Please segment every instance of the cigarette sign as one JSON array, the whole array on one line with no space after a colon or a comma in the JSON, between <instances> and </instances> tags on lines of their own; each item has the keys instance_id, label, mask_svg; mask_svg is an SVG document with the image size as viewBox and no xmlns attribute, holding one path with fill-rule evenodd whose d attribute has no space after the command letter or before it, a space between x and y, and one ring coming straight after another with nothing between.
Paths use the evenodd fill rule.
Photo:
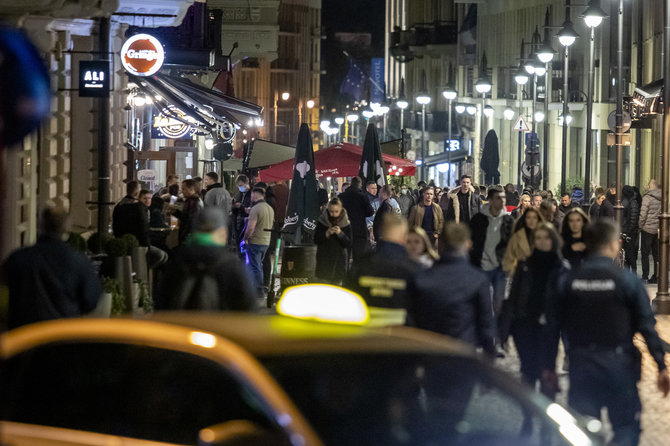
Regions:
<instances>
[{"instance_id":1,"label":"cigarette sign","mask_svg":"<svg viewBox=\"0 0 670 446\"><path fill-rule=\"evenodd\" d=\"M164 61L165 55L163 47L159 40L152 36L147 34L136 34L128 39L121 48L121 62L125 69L130 73L137 76L149 76L157 72L161 67Z\"/></svg>"}]
</instances>

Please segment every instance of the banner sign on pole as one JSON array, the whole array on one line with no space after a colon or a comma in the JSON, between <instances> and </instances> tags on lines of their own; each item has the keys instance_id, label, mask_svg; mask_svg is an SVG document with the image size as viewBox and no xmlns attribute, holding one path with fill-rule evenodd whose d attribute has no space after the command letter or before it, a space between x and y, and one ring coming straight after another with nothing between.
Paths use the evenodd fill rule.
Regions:
<instances>
[{"instance_id":1,"label":"banner sign on pole","mask_svg":"<svg viewBox=\"0 0 670 446\"><path fill-rule=\"evenodd\" d=\"M370 92L370 102L380 104L384 102L385 98L384 66L384 58L372 58L371 63Z\"/></svg>"}]
</instances>

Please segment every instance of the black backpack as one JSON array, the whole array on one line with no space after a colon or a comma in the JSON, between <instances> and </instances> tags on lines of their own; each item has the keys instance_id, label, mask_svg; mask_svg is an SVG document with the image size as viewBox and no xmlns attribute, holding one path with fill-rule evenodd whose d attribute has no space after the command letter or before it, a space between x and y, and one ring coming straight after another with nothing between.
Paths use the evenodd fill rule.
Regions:
<instances>
[{"instance_id":1,"label":"black backpack","mask_svg":"<svg viewBox=\"0 0 670 446\"><path fill-rule=\"evenodd\" d=\"M221 257L214 262L209 264L199 260L188 264L184 263L181 274L182 280L180 283L181 289L177 296L177 301L174 309L191 310L225 310L227 306L222 305L221 291L219 288L217 273L221 269L226 257Z\"/></svg>"}]
</instances>

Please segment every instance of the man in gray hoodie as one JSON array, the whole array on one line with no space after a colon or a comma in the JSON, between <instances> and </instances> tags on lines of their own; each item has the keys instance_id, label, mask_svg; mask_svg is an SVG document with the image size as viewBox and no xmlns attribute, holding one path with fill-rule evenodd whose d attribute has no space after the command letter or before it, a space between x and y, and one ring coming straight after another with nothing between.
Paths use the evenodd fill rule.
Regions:
<instances>
[{"instance_id":1,"label":"man in gray hoodie","mask_svg":"<svg viewBox=\"0 0 670 446\"><path fill-rule=\"evenodd\" d=\"M648 280L648 283L656 283L657 278L658 252L658 240L659 218L661 210L661 191L658 187L656 180L651 179L648 184L648 192L643 196L640 211L639 222L639 226L641 234L642 277L643 280ZM651 252L654 263L654 271L653 276L649 279L649 256Z\"/></svg>"},{"instance_id":2,"label":"man in gray hoodie","mask_svg":"<svg viewBox=\"0 0 670 446\"><path fill-rule=\"evenodd\" d=\"M507 211L505 207L505 193L501 186L494 186L488 189L487 197L488 203L483 205L480 212L471 219L470 226L472 233L472 248L470 254L471 262L476 266L482 269L489 279L493 288L493 305L497 315L504 299L505 275L502 269L502 260L509 240L513 231L514 219Z\"/></svg>"},{"instance_id":3,"label":"man in gray hoodie","mask_svg":"<svg viewBox=\"0 0 670 446\"><path fill-rule=\"evenodd\" d=\"M219 181L219 175L215 172L208 172L205 176L206 193L204 199L204 205L208 207L212 206L220 208L224 211L224 215L228 216L230 214L232 205L232 199L229 192L227 190Z\"/></svg>"}]
</instances>

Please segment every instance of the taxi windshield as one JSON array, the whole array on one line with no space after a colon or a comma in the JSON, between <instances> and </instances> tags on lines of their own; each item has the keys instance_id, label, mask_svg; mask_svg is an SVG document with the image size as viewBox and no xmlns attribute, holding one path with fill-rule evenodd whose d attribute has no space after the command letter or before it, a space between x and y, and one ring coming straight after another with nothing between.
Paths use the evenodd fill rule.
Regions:
<instances>
[{"instance_id":1,"label":"taxi windshield","mask_svg":"<svg viewBox=\"0 0 670 446\"><path fill-rule=\"evenodd\" d=\"M415 354L345 354L329 355L265 357L260 360L289 395L327 445L412 445L545 446L570 444L558 433L557 427L544 416L539 408L520 400L483 365L470 358Z\"/></svg>"}]
</instances>

